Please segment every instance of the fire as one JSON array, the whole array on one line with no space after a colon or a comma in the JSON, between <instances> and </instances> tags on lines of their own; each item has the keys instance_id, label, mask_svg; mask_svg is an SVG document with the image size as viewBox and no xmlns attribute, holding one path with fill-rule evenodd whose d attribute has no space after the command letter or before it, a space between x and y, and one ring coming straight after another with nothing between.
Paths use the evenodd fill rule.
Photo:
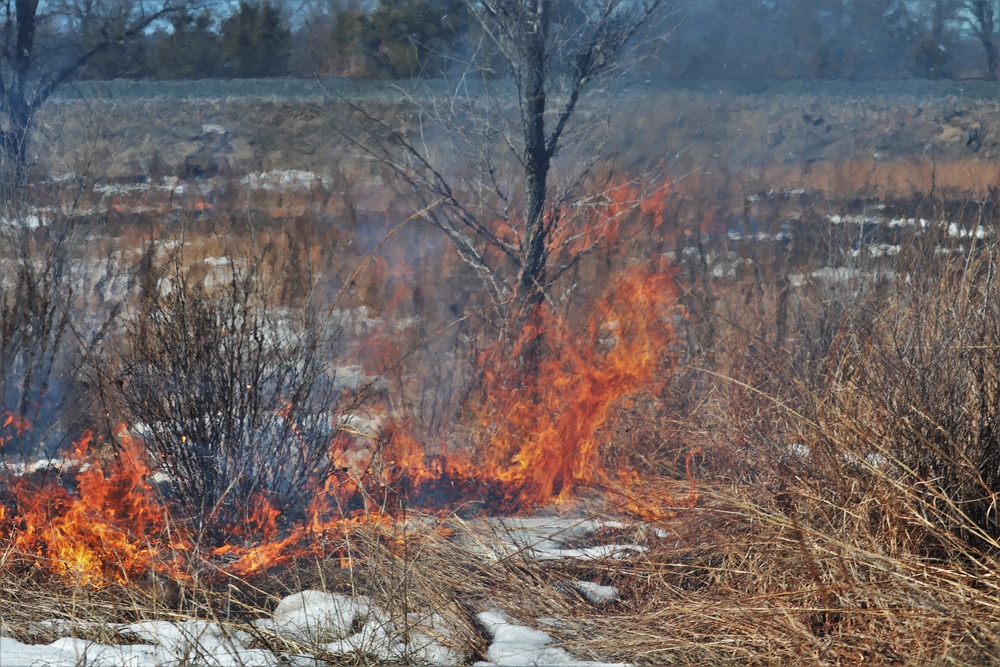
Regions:
<instances>
[{"instance_id":1,"label":"fire","mask_svg":"<svg viewBox=\"0 0 1000 667\"><path fill-rule=\"evenodd\" d=\"M170 535L169 515L157 498L148 480L150 470L141 462L142 443L122 430L118 435L122 449L108 474L90 455L91 434L87 433L77 442L63 467L76 469L75 491L71 491L52 476L36 482L28 478L14 478L8 484L8 493L14 501L17 513L4 512L0 519L18 552L35 556L35 566L43 567L74 584L97 585L105 581L127 583L152 568L169 569L177 552L187 547L185 539Z\"/></svg>"},{"instance_id":2,"label":"fire","mask_svg":"<svg viewBox=\"0 0 1000 667\"><path fill-rule=\"evenodd\" d=\"M17 436L21 436L31 428L30 422L25 417L8 412L7 412L2 425L4 429L10 428L13 429Z\"/></svg>"},{"instance_id":3,"label":"fire","mask_svg":"<svg viewBox=\"0 0 1000 667\"><path fill-rule=\"evenodd\" d=\"M639 501L640 483L635 474L604 468L602 446L615 435L604 429L617 406L642 393L658 393L669 379L675 363L673 322L681 314L672 272L663 268L629 270L578 326L568 322L546 305L538 310L513 348L495 348L486 353L483 397L470 413L476 421L473 431L485 434L477 450L448 451L445 446L427 447L398 424L388 423L375 445L362 447L346 428L333 436L329 445L330 468L312 483L312 498L302 517L283 517L276 499L257 494L237 510L238 524L224 529L224 543L205 544L190 520L174 510L155 485L142 442L123 426L115 434L113 456L100 454L90 433L75 442L58 475L11 474L0 482L1 549L16 556L0 563L0 568L19 567L78 586L126 585L154 572L183 582L196 571L201 581L215 576L247 578L306 557L338 558L346 568L352 564L348 542L359 526L388 527L411 507L426 513L449 514L473 502L497 511L520 512L545 504L565 502L586 487L602 486L630 499L626 505L636 515L657 520L668 515ZM541 342L543 351L528 372L519 359L526 345ZM3 428L21 429L22 423L8 414Z\"/></svg>"},{"instance_id":4,"label":"fire","mask_svg":"<svg viewBox=\"0 0 1000 667\"><path fill-rule=\"evenodd\" d=\"M656 395L669 379L675 364L673 321L680 313L672 272L660 267L630 270L592 309L583 322L568 321L547 305L538 308L514 345L490 349L482 356L483 390L478 403L466 412L478 441L457 447L419 441L402 424L388 422L374 445L358 446L343 431L330 436L328 470L311 481L310 500L297 516L283 516L281 499L258 493L233 511L234 524L205 537L157 486L143 442L122 425L108 446L87 433L72 445L59 474L18 473L8 465L0 484L0 566L81 586L129 585L154 572L179 581L192 575L248 578L306 557L338 558L348 567L352 552L344 546L359 527L391 526L409 508L443 515L477 503L493 511L524 512L548 503L564 503L587 487L606 487L627 498L626 508L644 518L661 519L667 515L642 500L652 493L633 472L606 469L602 450L614 435L605 429L617 406L645 392ZM664 182L618 181L587 199L548 211L554 230L548 239L551 256L575 255L615 239L628 221L642 220L643 228L663 227L671 184ZM415 299L413 271L402 248L389 248L374 259L373 285L385 286L384 308L390 312L398 302ZM383 373L401 356L399 333L386 323L383 338L370 337L364 353L370 364ZM31 426L19 415L5 414L0 432L0 446L25 433ZM509 220L497 222L496 238L515 244L519 236ZM541 340L542 353L527 371L518 359ZM107 201L114 212L139 210L118 194ZM194 211L211 212L214 204L204 198L186 199ZM279 195L273 213L277 218L291 210ZM282 414L289 421L295 412L287 405Z\"/></svg>"},{"instance_id":5,"label":"fire","mask_svg":"<svg viewBox=\"0 0 1000 667\"><path fill-rule=\"evenodd\" d=\"M554 227L548 243L549 251L554 254L565 251L572 255L588 251L601 242L610 243L617 241L627 223L639 221L644 228L658 229L662 226L666 217L671 193L671 183L666 177L643 182L628 180L613 181L602 189L601 195L587 198L575 208L565 206L551 214L563 222Z\"/></svg>"},{"instance_id":6,"label":"fire","mask_svg":"<svg viewBox=\"0 0 1000 667\"><path fill-rule=\"evenodd\" d=\"M552 500L565 501L581 486L610 481L601 464L599 430L607 421L614 406L641 391L658 391L669 377L672 368L674 339L671 317L677 314L677 296L671 272L636 271L627 274L595 310L579 339L546 307L536 314L533 326L521 336L521 344L542 336L550 352L531 376L512 382L507 367L489 369L486 380L489 393L479 415L484 429L492 430L487 460L496 477L515 493L512 499L516 507L529 507ZM517 358L521 351L517 350L508 358Z\"/></svg>"}]
</instances>

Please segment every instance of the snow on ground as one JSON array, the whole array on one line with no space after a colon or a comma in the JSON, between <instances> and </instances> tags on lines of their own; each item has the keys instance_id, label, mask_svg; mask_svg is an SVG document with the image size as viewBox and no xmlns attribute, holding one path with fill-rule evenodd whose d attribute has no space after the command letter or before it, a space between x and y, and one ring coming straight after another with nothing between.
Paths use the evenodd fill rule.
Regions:
<instances>
[{"instance_id":1,"label":"snow on ground","mask_svg":"<svg viewBox=\"0 0 1000 667\"><path fill-rule=\"evenodd\" d=\"M495 612L482 612L476 616L491 636L493 640L485 655L486 660L474 663L474 667L626 667L625 663L608 663L578 660L562 648L553 645L555 641L552 637L542 631L511 623L502 614Z\"/></svg>"},{"instance_id":2,"label":"snow on ground","mask_svg":"<svg viewBox=\"0 0 1000 667\"><path fill-rule=\"evenodd\" d=\"M622 528L620 522L556 517L498 518L487 519L497 539L490 543L478 545L491 557L498 559L521 553L528 557L539 560L572 559L588 560L609 558L625 559L646 551L646 547L634 544L604 544L580 547L567 547L566 543L589 537L605 529ZM664 537L658 532L656 537Z\"/></svg>"},{"instance_id":3,"label":"snow on ground","mask_svg":"<svg viewBox=\"0 0 1000 667\"><path fill-rule=\"evenodd\" d=\"M113 628L129 643L121 645L107 645L72 637L61 638L48 645L27 645L0 633L0 666L5 667L76 667L83 664L95 667L162 667L191 664L207 667L242 667L322 664L314 655L363 657L369 661L435 665L460 665L464 660L459 653L418 631L400 629L365 596L352 597L317 591L305 591L283 598L270 618L258 619L251 628L242 630L203 620L138 622ZM278 653L259 647L264 645L301 647L301 652L285 651Z\"/></svg>"},{"instance_id":4,"label":"snow on ground","mask_svg":"<svg viewBox=\"0 0 1000 667\"><path fill-rule=\"evenodd\" d=\"M50 225L50 219L39 213L31 213L26 215L11 218L7 217L0 218L0 227L23 230L34 230L42 226Z\"/></svg>"},{"instance_id":5,"label":"snow on ground","mask_svg":"<svg viewBox=\"0 0 1000 667\"><path fill-rule=\"evenodd\" d=\"M274 171L248 174L241 179L241 184L251 188L273 191L306 190L315 187L331 188L332 182L332 177L324 175L320 175L309 171L290 169L288 170Z\"/></svg>"},{"instance_id":6,"label":"snow on ground","mask_svg":"<svg viewBox=\"0 0 1000 667\"><path fill-rule=\"evenodd\" d=\"M573 587L579 591L583 597L593 604L598 605L608 604L619 601L620 597L620 592L616 587L602 585L592 582L578 580L572 583Z\"/></svg>"},{"instance_id":7,"label":"snow on ground","mask_svg":"<svg viewBox=\"0 0 1000 667\"><path fill-rule=\"evenodd\" d=\"M47 645L26 645L6 634L0 625L0 667L78 667L162 667L192 664L207 667L320 666L324 657L344 656L378 664L390 662L423 665L462 665L466 656L414 627L403 627L365 596L348 596L335 593L307 590L284 598L269 617L257 619L252 625L236 628L206 620L148 621L112 627L125 642L120 645L107 645L67 635ZM575 547L565 546L571 540L579 543L604 531L625 527L620 522L560 517L484 519L496 537L495 543L478 545L494 560L518 554L542 560L560 559L627 558L645 550L636 544L609 544ZM621 663L584 662L557 645L556 640L545 632L510 621L497 611L478 613L478 619L493 640L478 667L526 667L537 666L592 667L622 667ZM594 606L618 602L620 592L613 587L577 580L571 586ZM73 626L54 624L50 627L72 636ZM652 537L663 538L667 534L653 528Z\"/></svg>"},{"instance_id":8,"label":"snow on ground","mask_svg":"<svg viewBox=\"0 0 1000 667\"><path fill-rule=\"evenodd\" d=\"M47 645L27 645L0 632L0 666L5 667L79 667L162 667L193 664L203 667L266 667L283 665L312 666L323 664L316 656L353 656L374 662L440 666L465 664L461 654L416 630L402 631L365 596L352 597L319 591L305 591L283 598L270 618L258 619L249 630L234 629L206 620L166 621L147 621L114 627L128 644L108 645L73 637L63 637ZM478 667L625 667L622 663L581 661L556 644L556 640L542 631L510 622L498 612L483 612L477 616L493 640L483 660L474 664ZM616 589L589 584L580 588L606 598ZM302 647L299 652L285 648L279 653L264 649L262 645Z\"/></svg>"}]
</instances>

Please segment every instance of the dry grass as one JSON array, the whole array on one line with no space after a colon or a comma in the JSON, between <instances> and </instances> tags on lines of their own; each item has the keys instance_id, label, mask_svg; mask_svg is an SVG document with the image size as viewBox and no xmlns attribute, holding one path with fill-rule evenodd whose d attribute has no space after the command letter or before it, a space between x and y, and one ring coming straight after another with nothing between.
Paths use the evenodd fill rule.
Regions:
<instances>
[{"instance_id":1,"label":"dry grass","mask_svg":"<svg viewBox=\"0 0 1000 667\"><path fill-rule=\"evenodd\" d=\"M5 567L0 582L4 630L23 640L50 642L58 633L44 619L67 620L77 636L118 642L114 624L139 619L211 618L238 627L269 612L283 595L308 588L371 596L396 625L419 628L475 660L490 641L474 615L490 608L550 632L579 657L645 664L991 664L1000 659L1000 523L997 501L1000 486L1000 289L995 273L1000 257L994 203L951 208L929 201L917 210L933 224L898 231L896 255L868 254L868 232L829 231L824 210L798 212L815 230L792 244L728 245L726 238L677 233L661 249L675 245L686 316L676 347L682 360L669 387L620 407L604 430L607 466L634 469L643 483L629 492L657 510L658 539L648 524L602 538L633 541L647 549L627 559L539 561L526 551L498 552L503 531L474 519L425 517L409 507L397 523L358 529L332 559L319 558L253 579L213 580L196 571L183 586L155 579L100 591L53 582L30 568ZM488 322L472 318L456 323L452 306L469 295L468 276L452 265L435 268L435 254L408 250L386 255L348 289L350 305L378 315L401 311L419 323L398 331L397 349L367 350L389 360L396 406L430 434L453 425L472 371L468 358L489 335ZM279 276L296 262L326 269L321 280L301 275L320 294L335 293L357 245L371 250L371 230L309 230L310 246L291 226L253 227L270 260L261 264L262 276ZM200 218L186 258L231 255L240 249L232 227ZM639 238L581 268L581 276L614 275L614 262L640 256L649 238ZM622 600L600 607L584 600L571 586L576 579L616 586ZM617 514L613 499L581 501L573 510L584 520ZM936 221L951 214L958 228L989 230L981 236L954 234ZM317 650L280 643L277 637L258 632L259 644L287 650ZM837 281L818 270L831 265L844 269Z\"/></svg>"}]
</instances>

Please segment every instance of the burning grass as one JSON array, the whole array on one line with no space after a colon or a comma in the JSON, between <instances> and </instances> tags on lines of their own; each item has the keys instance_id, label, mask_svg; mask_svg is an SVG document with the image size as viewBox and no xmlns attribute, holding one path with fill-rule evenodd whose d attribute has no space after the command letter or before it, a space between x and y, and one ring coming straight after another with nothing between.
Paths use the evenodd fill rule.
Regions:
<instances>
[{"instance_id":1,"label":"burning grass","mask_svg":"<svg viewBox=\"0 0 1000 667\"><path fill-rule=\"evenodd\" d=\"M245 577L304 558L349 557L342 547L330 548L330 542L350 534L354 524L390 522L409 507L445 513L473 502L492 511L523 512L551 502L566 502L582 487L614 484L601 465L598 435L614 405L639 392L660 390L670 370L670 316L676 300L669 274L632 271L594 311L582 339L573 341L552 313L544 333L553 351L527 382L509 373L517 363L491 371L478 420L484 429L496 424L479 463L467 454L427 450L401 429L384 430L381 441L349 461L350 433L327 424L326 457L311 446L301 415L307 394L300 384L286 385L298 393L296 404L259 396L244 411L236 398L216 402L215 395L253 395L255 386L269 383L266 358L227 355L236 348L260 341L258 328L228 330L228 322L251 322L249 313L230 305L195 311L194 293L175 300L188 289L179 279L170 294L171 317L149 316L142 320L141 345L174 333L164 344L149 351L144 364L132 359L130 367L152 376L133 379L143 403L128 402L132 414L146 409L154 391L166 406L144 427L154 448L148 453L142 440L120 426L109 443L114 454L102 462L89 455L90 433L78 440L60 464L65 475L11 476L5 488L6 505L0 517L17 555L9 566L37 568L76 586L99 587L107 582L128 583L153 574L183 581L206 560L222 575ZM274 435L257 431L256 423L269 408L286 428L277 437L292 448L263 449ZM282 478L288 466L302 474L291 483L308 485L297 505L269 481ZM156 490L149 460L160 460L166 479ZM209 367L219 364L231 372L219 378ZM246 449L242 432L249 429L253 449ZM534 328L523 335L537 340L543 332ZM211 342L217 326L224 333L216 345ZM278 471L276 476L256 467L262 463ZM186 405L184 395L195 395L197 405ZM238 433L215 427L231 423ZM157 296L152 305L165 308Z\"/></svg>"},{"instance_id":2,"label":"burning grass","mask_svg":"<svg viewBox=\"0 0 1000 667\"><path fill-rule=\"evenodd\" d=\"M213 433L190 427L219 415L220 405L198 412L220 386L247 392L268 382L244 381L255 356L225 355L261 341L275 322L246 317L250 305L278 314L288 330L308 331L305 318L289 328L280 297L262 287L280 282L280 262L265 263L267 279L239 281L249 262L228 262L221 286L175 280L172 302L161 295L146 302L141 332L168 321L150 315L150 308L176 308L179 295L209 330L225 320L213 347L194 345L211 339L185 327L173 329L162 347L124 346L132 362L112 368L147 369L106 391L132 391L195 350L204 361L177 375L205 386L149 384L143 397L159 396L157 418L145 418L143 428L95 429L47 463L7 460L1 519L0 588L5 600L4 635L45 644L67 634L107 644L136 640L121 624L160 619L178 632L188 620L239 632L240 650L315 656L335 663L430 660L401 648L427 638L451 653L451 662L503 661L502 638L530 625L538 642L533 657L558 648L580 658L633 664L987 664L1000 658L1000 591L997 588L997 321L995 206L935 207L932 202L917 214L933 223L874 231L870 215L856 231L821 212L795 211L802 224L750 240L716 233L712 213L696 216L697 228L665 231L658 247L673 265L634 265L650 238L625 232L616 242L623 260L616 264L611 252L582 261L579 273L587 282L538 312L520 340L496 346L486 318L452 325L474 348L467 362L424 353L446 349L420 325L439 305L409 312L406 326L392 327L388 301L407 309L425 286L415 283L422 272L398 265L409 257L402 250L378 255L378 275L392 277L380 302L377 281L356 273L346 293L361 303L336 305L365 315L342 329L396 337L336 348L345 361L396 373L397 382L371 380L317 395L331 399L321 409L284 391L254 393L255 409L233 417L234 433L250 427L253 442L288 444L323 461L303 471L294 503L237 464L209 504L174 479L185 469L165 465L163 443L179 443L188 454ZM364 611L333 637L288 634L283 615L295 604L288 596L313 589L337 593L342 604ZM427 401L427 389L411 379L428 367L428 377L479 378L476 390ZM15 442L33 426L14 413L2 421L0 443ZM447 417L423 421L397 406L460 406ZM281 348L267 361L274 369L309 346ZM115 417L138 413L119 393ZM867 244L892 243L897 250L867 253ZM308 427L322 447L310 449L302 439ZM215 371L224 359L235 373L225 378ZM618 276L600 290L597 277Z\"/></svg>"}]
</instances>

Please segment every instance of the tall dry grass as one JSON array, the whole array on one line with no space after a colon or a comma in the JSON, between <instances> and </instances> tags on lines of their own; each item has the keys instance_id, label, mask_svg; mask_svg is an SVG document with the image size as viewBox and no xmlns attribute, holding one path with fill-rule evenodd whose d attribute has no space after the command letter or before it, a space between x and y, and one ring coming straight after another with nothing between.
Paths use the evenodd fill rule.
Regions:
<instances>
[{"instance_id":1,"label":"tall dry grass","mask_svg":"<svg viewBox=\"0 0 1000 667\"><path fill-rule=\"evenodd\" d=\"M620 407L603 430L608 467L635 470L642 483L628 489L659 509L659 519L625 536L648 550L629 559L539 561L522 552L484 559L483 548L503 538L496 527L466 519L423 517L411 506L395 526L372 526L345 539L350 554L301 562L255 580L229 580L225 586L153 581L102 591L68 588L30 572L3 569L0 590L16 611L3 617L9 631L21 638L49 639L37 622L45 617L101 621L81 631L111 641L113 623L140 618L210 618L238 625L268 612L282 595L309 587L371 595L396 623L438 634L471 660L482 656L489 640L474 614L494 607L527 624L555 617L544 629L581 657L645 664L991 664L1000 658L1000 507L1000 290L997 278L1000 223L993 201L952 206L930 200L910 207L898 226L832 224L826 216L852 207L778 202L763 218L770 241L738 241L704 224L710 212L697 210L698 231L676 219L656 240L639 234L582 264L568 295L589 294L623 262L652 253L673 256L686 315L677 319L679 364L669 387ZM433 252L414 250L419 234L404 232L405 248L386 252L346 290L352 306L374 316L412 318L392 332L392 344L359 351L384 365L383 391L420 432L437 434L455 425L476 374L471 361L490 335L488 318L463 317L457 307L469 294L465 274ZM165 319L135 319L168 335L158 353L179 354L198 330L176 329L182 304L210 331L227 309L257 307L266 315L304 292L286 284L309 285L321 303L341 285L350 260L377 245L373 231L257 225L258 248L268 248L256 274L230 269L214 290L205 291L206 257L237 257L249 247L233 226L194 218L184 254L148 254L132 265L134 296L147 286L145 309L158 308ZM571 586L577 579L617 586L622 600L603 607L585 601ZM232 316L228 340L262 341L254 320ZM620 513L613 501L588 499L576 508L582 519ZM172 299L149 291L172 272L178 290ZM799 222L788 241L777 238L791 212ZM698 504L663 507L663 498L687 499L695 488ZM140 415L143 395L121 410ZM157 341L148 337L130 350L139 354Z\"/></svg>"}]
</instances>

